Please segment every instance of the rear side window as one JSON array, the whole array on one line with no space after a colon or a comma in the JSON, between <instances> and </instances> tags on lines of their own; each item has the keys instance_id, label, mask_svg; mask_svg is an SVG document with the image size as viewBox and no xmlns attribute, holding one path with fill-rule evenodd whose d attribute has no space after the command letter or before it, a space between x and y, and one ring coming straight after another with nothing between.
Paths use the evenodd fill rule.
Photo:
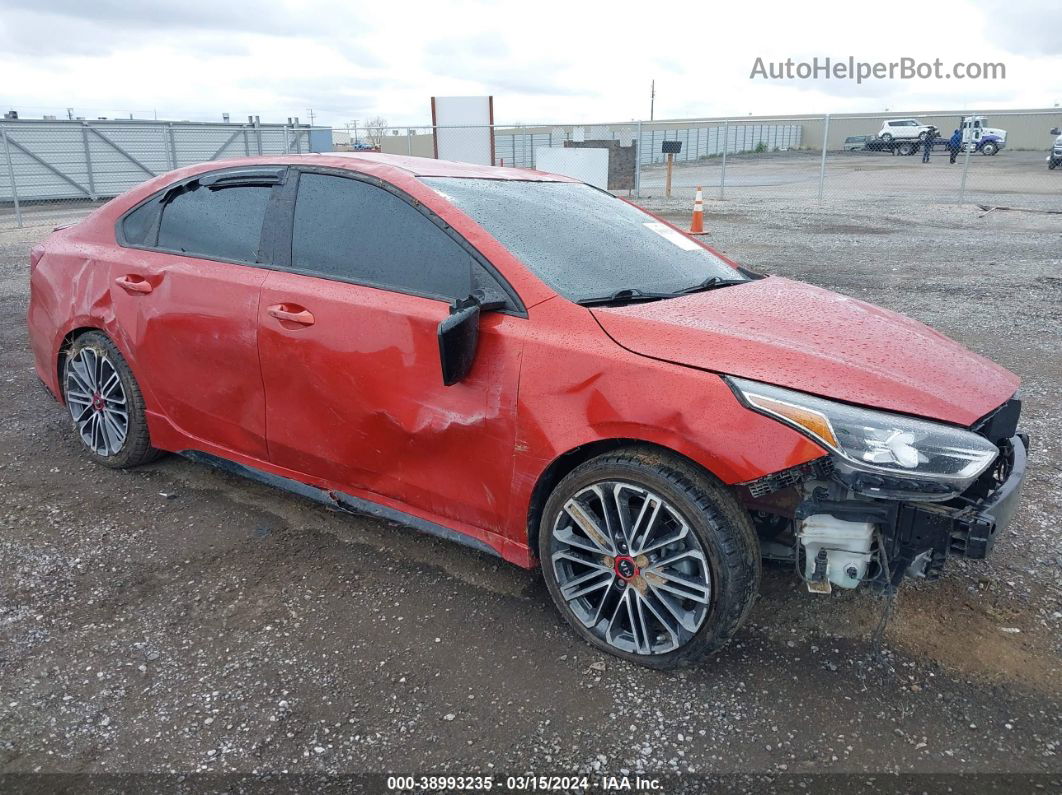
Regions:
<instances>
[{"instance_id":1,"label":"rear side window","mask_svg":"<svg viewBox=\"0 0 1062 795\"><path fill-rule=\"evenodd\" d=\"M359 180L323 174L303 173L300 177L294 216L292 247L292 266L294 270L417 294L462 299L470 293L473 262L471 255L428 217L390 191Z\"/></svg>"},{"instance_id":2,"label":"rear side window","mask_svg":"<svg viewBox=\"0 0 1062 795\"><path fill-rule=\"evenodd\" d=\"M163 204L157 244L158 248L209 258L253 263L257 260L264 218L273 187L266 185L235 185L211 187L193 183Z\"/></svg>"},{"instance_id":3,"label":"rear side window","mask_svg":"<svg viewBox=\"0 0 1062 795\"><path fill-rule=\"evenodd\" d=\"M158 218L161 205L160 200L156 198L146 203L127 215L122 223L122 234L126 244L141 247L153 247L157 245Z\"/></svg>"}]
</instances>

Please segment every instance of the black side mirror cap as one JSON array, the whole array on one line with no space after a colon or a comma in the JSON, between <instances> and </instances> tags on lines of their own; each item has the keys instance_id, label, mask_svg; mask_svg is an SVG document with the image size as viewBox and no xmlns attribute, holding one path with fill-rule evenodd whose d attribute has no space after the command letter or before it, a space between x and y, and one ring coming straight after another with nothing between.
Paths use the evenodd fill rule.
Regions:
<instances>
[{"instance_id":1,"label":"black side mirror cap","mask_svg":"<svg viewBox=\"0 0 1062 795\"><path fill-rule=\"evenodd\" d=\"M481 310L478 302L459 307L460 302L453 307L450 315L439 324L437 332L443 383L446 387L457 383L465 378L473 365L478 344L479 319Z\"/></svg>"},{"instance_id":2,"label":"black side mirror cap","mask_svg":"<svg viewBox=\"0 0 1062 795\"><path fill-rule=\"evenodd\" d=\"M450 386L464 379L473 366L477 350L480 316L482 312L503 309L508 303L504 300L486 300L482 291L476 290L465 299L455 300L451 306L450 313L439 325L437 331L443 382L445 386Z\"/></svg>"}]
</instances>

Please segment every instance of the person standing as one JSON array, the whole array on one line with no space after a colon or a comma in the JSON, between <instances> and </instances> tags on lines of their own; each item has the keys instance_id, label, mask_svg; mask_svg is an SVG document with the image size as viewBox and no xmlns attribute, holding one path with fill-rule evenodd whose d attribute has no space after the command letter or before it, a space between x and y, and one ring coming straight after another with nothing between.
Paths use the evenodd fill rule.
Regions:
<instances>
[{"instance_id":1,"label":"person standing","mask_svg":"<svg viewBox=\"0 0 1062 795\"><path fill-rule=\"evenodd\" d=\"M950 157L950 164L954 164L961 146L962 140L962 136L959 129L955 129L949 140L948 146Z\"/></svg>"},{"instance_id":2,"label":"person standing","mask_svg":"<svg viewBox=\"0 0 1062 795\"><path fill-rule=\"evenodd\" d=\"M925 135L923 146L923 154L922 163L929 163L930 155L936 135L937 130L934 126L930 126Z\"/></svg>"}]
</instances>

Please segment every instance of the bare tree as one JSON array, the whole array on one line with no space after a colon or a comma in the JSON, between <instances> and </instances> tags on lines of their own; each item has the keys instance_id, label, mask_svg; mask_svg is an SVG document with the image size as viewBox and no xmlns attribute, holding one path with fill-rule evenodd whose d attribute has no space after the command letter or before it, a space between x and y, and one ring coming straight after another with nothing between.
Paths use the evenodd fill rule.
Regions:
<instances>
[{"instance_id":1,"label":"bare tree","mask_svg":"<svg viewBox=\"0 0 1062 795\"><path fill-rule=\"evenodd\" d=\"M378 116L367 121L365 124L366 135L371 145L377 148L381 146L383 136L384 136L388 127L388 123L386 119Z\"/></svg>"}]
</instances>

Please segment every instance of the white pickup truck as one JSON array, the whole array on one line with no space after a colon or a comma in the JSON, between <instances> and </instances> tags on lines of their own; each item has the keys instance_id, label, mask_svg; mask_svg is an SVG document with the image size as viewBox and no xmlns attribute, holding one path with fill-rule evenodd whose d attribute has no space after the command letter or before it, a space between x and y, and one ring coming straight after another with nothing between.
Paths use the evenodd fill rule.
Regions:
<instances>
[{"instance_id":1,"label":"white pickup truck","mask_svg":"<svg viewBox=\"0 0 1062 795\"><path fill-rule=\"evenodd\" d=\"M1053 170L1062 164L1062 129L1056 127L1049 132L1056 137L1053 146L1047 158L1048 164L1048 168Z\"/></svg>"}]
</instances>

